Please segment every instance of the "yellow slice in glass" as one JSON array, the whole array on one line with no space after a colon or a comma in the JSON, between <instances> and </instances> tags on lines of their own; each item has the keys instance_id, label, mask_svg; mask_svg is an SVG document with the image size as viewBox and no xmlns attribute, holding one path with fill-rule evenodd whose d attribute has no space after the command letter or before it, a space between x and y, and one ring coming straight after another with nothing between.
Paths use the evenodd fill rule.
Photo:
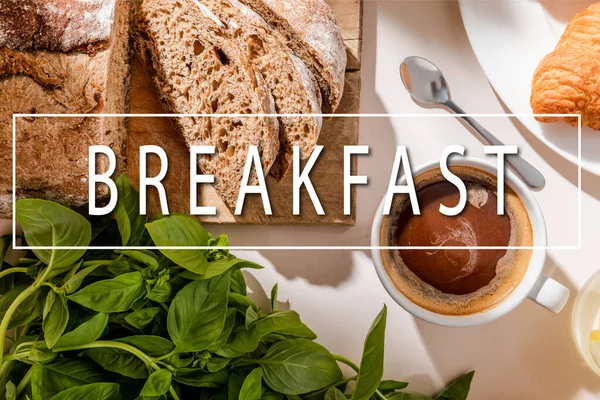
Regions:
<instances>
[{"instance_id":1,"label":"yellow slice in glass","mask_svg":"<svg viewBox=\"0 0 600 400\"><path fill-rule=\"evenodd\" d=\"M600 330L595 330L590 333L590 340L589 349L593 359L600 369Z\"/></svg>"}]
</instances>

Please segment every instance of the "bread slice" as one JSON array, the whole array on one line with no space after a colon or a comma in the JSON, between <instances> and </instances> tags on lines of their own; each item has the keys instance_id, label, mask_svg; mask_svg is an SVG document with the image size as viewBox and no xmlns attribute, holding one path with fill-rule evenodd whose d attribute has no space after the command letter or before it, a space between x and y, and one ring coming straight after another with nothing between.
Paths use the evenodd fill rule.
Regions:
<instances>
[{"instance_id":1,"label":"bread slice","mask_svg":"<svg viewBox=\"0 0 600 400\"><path fill-rule=\"evenodd\" d=\"M7 218L12 216L12 113L71 114L126 113L128 108L130 50L128 37L130 9L128 0L90 0L85 2L72 0L4 0L0 9L0 172L0 217ZM16 185L18 197L36 197L54 200L73 208L83 208L88 202L88 153L90 145L105 145L112 148L121 163L125 158L126 134L126 120L122 118L17 118L16 133ZM96 196L100 202L108 200L108 188L98 184ZM107 169L106 159L98 157L97 172L103 172Z\"/></svg>"},{"instance_id":2,"label":"bread slice","mask_svg":"<svg viewBox=\"0 0 600 400\"><path fill-rule=\"evenodd\" d=\"M275 114L273 100L261 76L254 68L236 42L228 33L224 25L204 6L195 0L145 0L136 2L134 41L143 61L150 69L167 112L182 114ZM184 117L174 119L189 146L198 145L215 145L217 155L199 157L199 165L202 173L215 175L215 188L227 205L234 208L238 196L249 145L258 146L265 175L269 171L277 156L279 148L278 126L276 117L261 116L257 117ZM257 176L253 173L251 185L257 182Z\"/></svg>"},{"instance_id":3,"label":"bread slice","mask_svg":"<svg viewBox=\"0 0 600 400\"><path fill-rule=\"evenodd\" d=\"M313 76L304 63L292 53L276 36L268 24L257 14L237 0L199 0L227 26L230 33L237 41L255 67L261 74L267 84L274 99L276 109L279 114L321 114L321 99L319 89ZM280 155L270 174L282 180L292 163L292 146L300 146L302 158L308 158L316 145L322 124L322 117L295 117L285 116L279 118L280 126Z\"/></svg>"},{"instance_id":4,"label":"bread slice","mask_svg":"<svg viewBox=\"0 0 600 400\"><path fill-rule=\"evenodd\" d=\"M323 98L323 109L325 113L335 112L341 100L343 92L347 59L345 48L340 30L336 23L335 16L327 4L322 0L239 0L251 8L270 24L280 36L281 40L301 58L315 75L319 84Z\"/></svg>"}]
</instances>

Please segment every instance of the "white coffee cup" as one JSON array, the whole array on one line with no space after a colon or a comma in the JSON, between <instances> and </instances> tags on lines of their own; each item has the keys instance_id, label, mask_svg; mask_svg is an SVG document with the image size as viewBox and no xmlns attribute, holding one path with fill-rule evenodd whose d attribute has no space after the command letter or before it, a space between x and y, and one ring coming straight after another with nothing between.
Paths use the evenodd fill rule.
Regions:
<instances>
[{"instance_id":1,"label":"white coffee cup","mask_svg":"<svg viewBox=\"0 0 600 400\"><path fill-rule=\"evenodd\" d=\"M516 288L495 306L485 311L467 315L446 315L436 313L421 307L410 300L397 289L384 267L379 247L388 246L386 243L380 244L380 231L383 219L383 212L384 200L380 205L375 216L371 234L372 256L377 273L384 286L393 299L401 306L416 317L435 324L452 327L463 327L479 325L490 322L506 314L511 311L527 298L556 313L560 312L567 302L570 294L568 289L556 281L542 274L542 270L546 259L547 234L544 216L537 202L531 192L519 178L507 168L505 172L505 184L517 194L525 207L529 216L533 232L533 249L529 265L523 278ZM452 160L449 165L472 167L487 172L493 176L497 175L496 165L483 160L469 157ZM430 170L439 168L439 161L425 164L413 170L413 177L417 177ZM405 177L401 178L399 184L405 184Z\"/></svg>"}]
</instances>

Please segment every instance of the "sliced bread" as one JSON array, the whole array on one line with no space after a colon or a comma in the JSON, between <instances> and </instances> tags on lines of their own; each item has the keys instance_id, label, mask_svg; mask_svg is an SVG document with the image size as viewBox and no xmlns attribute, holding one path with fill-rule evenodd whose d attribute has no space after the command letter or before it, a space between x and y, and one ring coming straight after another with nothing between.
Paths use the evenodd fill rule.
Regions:
<instances>
[{"instance_id":1,"label":"sliced bread","mask_svg":"<svg viewBox=\"0 0 600 400\"><path fill-rule=\"evenodd\" d=\"M198 0L213 12L227 27L230 34L235 38L250 60L263 77L274 99L278 114L321 114L321 97L315 79L304 63L291 52L276 36L269 25L257 14L237 0ZM279 118L280 124L280 155L270 174L280 179L284 177L292 162L292 146L300 146L302 158L308 158L316 146L322 123L322 117L296 117L284 116Z\"/></svg>"},{"instance_id":2,"label":"sliced bread","mask_svg":"<svg viewBox=\"0 0 600 400\"><path fill-rule=\"evenodd\" d=\"M239 0L251 8L270 24L279 35L281 40L301 58L315 75L319 84L323 98L323 109L325 113L335 112L341 100L344 86L347 58L341 33L333 13L327 4L322 0Z\"/></svg>"},{"instance_id":3,"label":"sliced bread","mask_svg":"<svg viewBox=\"0 0 600 400\"><path fill-rule=\"evenodd\" d=\"M137 0L134 16L134 43L143 61L150 70L166 110L171 113L182 114L275 114L273 100L264 81L222 23L203 5L196 0ZM228 206L235 207L240 187L249 146L254 145L258 147L264 173L268 173L278 154L279 138L277 118L268 116L250 117L184 117L174 118L188 146L201 145L215 145L216 155L199 157L199 167L203 173L215 175L215 189ZM257 183L257 175L252 173L250 185Z\"/></svg>"},{"instance_id":4,"label":"sliced bread","mask_svg":"<svg viewBox=\"0 0 600 400\"><path fill-rule=\"evenodd\" d=\"M0 172L0 217L7 218L12 216L12 113L72 114L123 113L128 112L129 74L129 27L130 9L128 0L3 0L0 9ZM106 145L113 149L119 162L124 163L126 142L126 121L122 118L99 118L85 117L69 118L17 118L16 131L16 185L18 197L35 197L53 200L77 209L83 209L88 202L88 150L90 145ZM96 195L98 202L106 201L109 193L106 186L98 185ZM99 157L97 165L98 173L107 169L106 159Z\"/></svg>"}]
</instances>

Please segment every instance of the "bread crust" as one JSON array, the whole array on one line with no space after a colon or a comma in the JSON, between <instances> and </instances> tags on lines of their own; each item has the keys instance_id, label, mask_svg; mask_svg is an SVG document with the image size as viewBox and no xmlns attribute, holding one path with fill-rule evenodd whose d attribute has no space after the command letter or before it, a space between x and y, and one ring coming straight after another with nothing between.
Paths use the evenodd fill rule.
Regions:
<instances>
[{"instance_id":1,"label":"bread crust","mask_svg":"<svg viewBox=\"0 0 600 400\"><path fill-rule=\"evenodd\" d=\"M239 0L250 7L275 28L274 30L282 41L300 57L312 71L317 79L322 93L323 101L323 111L327 113L335 112L342 98L344 86L347 57L342 35L336 21L335 16L327 4L322 0Z\"/></svg>"},{"instance_id":2,"label":"bread crust","mask_svg":"<svg viewBox=\"0 0 600 400\"><path fill-rule=\"evenodd\" d=\"M67 52L76 50L87 51L96 51L107 46L110 38L115 12L115 0L0 0L0 47L23 51L28 50L45 50Z\"/></svg>"},{"instance_id":3,"label":"bread crust","mask_svg":"<svg viewBox=\"0 0 600 400\"><path fill-rule=\"evenodd\" d=\"M534 74L532 83L531 106L535 114L580 114L583 125L600 131L600 3L596 3L579 13L570 21L554 51L543 58ZM578 125L578 117L535 117L539 122L547 122L564 121L574 126Z\"/></svg>"}]
</instances>

